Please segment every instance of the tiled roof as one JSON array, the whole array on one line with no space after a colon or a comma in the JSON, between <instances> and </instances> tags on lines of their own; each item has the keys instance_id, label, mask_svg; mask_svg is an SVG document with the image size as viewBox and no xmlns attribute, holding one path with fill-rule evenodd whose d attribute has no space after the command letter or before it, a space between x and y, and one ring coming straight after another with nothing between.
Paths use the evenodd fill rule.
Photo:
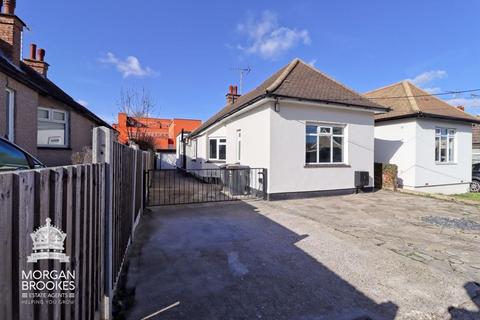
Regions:
<instances>
[{"instance_id":1,"label":"tiled roof","mask_svg":"<svg viewBox=\"0 0 480 320\"><path fill-rule=\"evenodd\" d=\"M42 95L49 96L66 104L79 113L84 115L95 122L99 125L110 127L111 126L85 107L77 102L60 88L47 78L45 78L36 71L24 63L20 61L20 67L15 66L4 57L0 55L0 71L4 73Z\"/></svg>"},{"instance_id":2,"label":"tiled roof","mask_svg":"<svg viewBox=\"0 0 480 320\"><path fill-rule=\"evenodd\" d=\"M409 81L403 81L391 85L368 92L364 94L368 98L382 105L390 107L393 110L384 114L379 114L375 115L375 121L381 121L398 118L413 117L431 117L442 118L475 123L480 123L480 119L461 110L436 97L417 87Z\"/></svg>"},{"instance_id":3,"label":"tiled roof","mask_svg":"<svg viewBox=\"0 0 480 320\"><path fill-rule=\"evenodd\" d=\"M366 98L329 77L320 71L298 59L295 59L286 66L283 67L257 87L251 91L239 97L233 104L227 105L205 122L190 135L195 136L207 128L226 117L263 98L268 97L274 97L293 98L318 102L339 104L354 108L372 109L381 112L387 111L388 109Z\"/></svg>"}]
</instances>

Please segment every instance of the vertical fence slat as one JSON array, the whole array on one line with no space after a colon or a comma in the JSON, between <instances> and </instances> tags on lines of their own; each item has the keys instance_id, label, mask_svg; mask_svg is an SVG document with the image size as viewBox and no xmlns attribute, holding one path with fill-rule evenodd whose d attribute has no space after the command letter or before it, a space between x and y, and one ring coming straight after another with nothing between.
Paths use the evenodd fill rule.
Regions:
<instances>
[{"instance_id":1,"label":"vertical fence slat","mask_svg":"<svg viewBox=\"0 0 480 320\"><path fill-rule=\"evenodd\" d=\"M38 181L38 188L37 192L38 200L38 206L37 211L38 219L35 219L36 226L44 225L46 223L46 219L50 217L50 210L53 210L53 204L51 207L51 195L54 195L54 192L50 192L50 188L52 183L51 178L52 171L48 169L46 170L42 170L36 173L36 178ZM53 309L53 305L44 304L36 306L41 310L38 310L39 320L47 320L52 318L51 313ZM37 264L36 269L41 270L45 270L49 269L49 260L40 260ZM43 290L42 293L48 293L48 290Z\"/></svg>"},{"instance_id":2,"label":"vertical fence slat","mask_svg":"<svg viewBox=\"0 0 480 320\"><path fill-rule=\"evenodd\" d=\"M83 179L84 175L84 166L76 166L76 179L75 183L76 187L75 194L75 223L74 230L75 236L75 246L74 250L75 254L75 268L76 272L75 287L76 287L75 294L75 304L74 306L75 310L74 314L75 320L79 320L82 319L83 313L83 301L82 296L83 292L82 281L81 281L83 273L82 249L83 239L83 216L84 214L83 209L84 183Z\"/></svg>"},{"instance_id":3,"label":"vertical fence slat","mask_svg":"<svg viewBox=\"0 0 480 320\"><path fill-rule=\"evenodd\" d=\"M18 249L17 253L19 282L17 282L17 286L20 285L21 276L23 271L26 273L33 270L33 264L27 262L27 257L32 251L32 242L30 236L34 228L34 220L35 212L34 201L35 177L33 171L26 171L18 174L18 211L17 216L18 228L18 232L16 241L18 241ZM34 304L19 303L19 319L28 320L34 319Z\"/></svg>"},{"instance_id":4,"label":"vertical fence slat","mask_svg":"<svg viewBox=\"0 0 480 320\"><path fill-rule=\"evenodd\" d=\"M13 174L4 174L0 176L0 249L3 254L1 263L0 264L0 294L1 299L0 319L13 319L12 280L12 232L13 200L13 193L17 191L13 189Z\"/></svg>"},{"instance_id":5,"label":"vertical fence slat","mask_svg":"<svg viewBox=\"0 0 480 320\"><path fill-rule=\"evenodd\" d=\"M64 217L64 225L66 225L66 230L67 236L65 246L66 255L70 256L70 264L66 265L66 270L71 271L75 270L71 267L74 266L73 261L75 259L74 254L74 250L75 232L74 228L75 210L76 199L75 198L76 193L75 186L76 188L75 179L75 167L71 166L66 169L67 170L66 203L66 209ZM67 303L64 307L65 311L65 319L73 319L74 317L73 309L71 304ZM70 296L66 299L70 300Z\"/></svg>"},{"instance_id":6,"label":"vertical fence slat","mask_svg":"<svg viewBox=\"0 0 480 320\"><path fill-rule=\"evenodd\" d=\"M64 176L65 168L56 168L54 171L55 186L54 191L55 198L54 203L54 213L53 224L60 229L65 230L63 227L63 216L64 204L66 200L64 196ZM62 319L61 310L61 304L53 304L53 319ZM52 267L56 270L63 268L62 264L57 260L55 260ZM58 294L62 292L59 290L54 291Z\"/></svg>"}]
</instances>

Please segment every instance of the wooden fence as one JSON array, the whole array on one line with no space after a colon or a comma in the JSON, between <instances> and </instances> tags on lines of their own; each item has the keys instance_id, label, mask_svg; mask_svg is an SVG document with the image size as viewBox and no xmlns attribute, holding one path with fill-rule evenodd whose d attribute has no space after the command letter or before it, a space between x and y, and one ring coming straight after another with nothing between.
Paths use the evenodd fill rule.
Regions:
<instances>
[{"instance_id":1,"label":"wooden fence","mask_svg":"<svg viewBox=\"0 0 480 320\"><path fill-rule=\"evenodd\" d=\"M2 256L0 260L0 319L83 319L111 319L111 302L119 273L139 215L143 208L144 178L143 171L152 167L151 156L147 153L112 142L108 143L104 141L101 146L108 149L109 159L99 163L5 173L0 174L0 248ZM70 259L69 263L62 263L58 260L40 260L34 263L27 261L27 257L32 254L33 244L31 234L46 223L47 218L51 218L51 223L67 234L64 243L64 252ZM71 291L57 288L53 290L25 290L22 283L29 271L54 270L75 273L74 282L75 289ZM31 297L32 292L43 294L67 294L53 299ZM63 304L49 304L48 300L54 301L63 300Z\"/></svg>"}]
</instances>

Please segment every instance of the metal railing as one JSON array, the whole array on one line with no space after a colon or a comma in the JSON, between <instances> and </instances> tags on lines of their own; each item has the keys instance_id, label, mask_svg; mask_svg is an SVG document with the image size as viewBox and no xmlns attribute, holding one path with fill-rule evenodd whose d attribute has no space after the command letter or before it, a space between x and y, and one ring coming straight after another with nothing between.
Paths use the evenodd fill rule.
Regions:
<instances>
[{"instance_id":1,"label":"metal railing","mask_svg":"<svg viewBox=\"0 0 480 320\"><path fill-rule=\"evenodd\" d=\"M146 172L148 184L148 192L146 196L146 201L148 206L155 206L226 201L250 199L264 199L266 188L266 169L260 168L219 168L217 169L197 169L185 171L180 169L172 170L150 170Z\"/></svg>"}]
</instances>

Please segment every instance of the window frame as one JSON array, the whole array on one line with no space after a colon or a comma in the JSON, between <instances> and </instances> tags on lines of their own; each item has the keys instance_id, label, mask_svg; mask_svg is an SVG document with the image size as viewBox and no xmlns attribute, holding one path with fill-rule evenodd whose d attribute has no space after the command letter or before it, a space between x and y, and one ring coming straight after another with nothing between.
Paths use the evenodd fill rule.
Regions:
<instances>
[{"instance_id":1,"label":"window frame","mask_svg":"<svg viewBox=\"0 0 480 320\"><path fill-rule=\"evenodd\" d=\"M65 125L65 129L64 144L60 145L61 144L42 144L38 143L38 124L37 127L37 147L65 149L65 148L69 148L69 135L70 137L69 130L70 132L69 125L70 121L69 120L69 112L65 110L50 108L38 106L37 111L37 123L43 122L46 123L59 123ZM38 110L48 111L48 119L38 118ZM55 112L64 114L64 120L57 120L53 119L53 113Z\"/></svg>"},{"instance_id":2,"label":"window frame","mask_svg":"<svg viewBox=\"0 0 480 320\"><path fill-rule=\"evenodd\" d=\"M304 158L305 166L320 166L324 165L328 166L335 165L346 165L346 147L347 143L346 134L347 124L334 123L312 122L306 122L305 125L304 138L305 136L304 147ZM319 146L320 140L319 138L325 136L330 138L330 162L320 162L320 150ZM306 147L307 143L307 136L311 136L316 137L316 162L307 162L306 155L307 151ZM342 152L341 156L342 158L340 162L333 162L334 150L333 145L334 137L338 137L342 138ZM316 126L317 128L316 133L307 133L307 126ZM335 134L333 128L342 128L342 134ZM321 132L321 128L329 129L329 133L325 133Z\"/></svg>"},{"instance_id":3,"label":"window frame","mask_svg":"<svg viewBox=\"0 0 480 320\"><path fill-rule=\"evenodd\" d=\"M435 127L434 153L434 159L436 164L444 165L445 164L457 164L457 132L456 128L440 127ZM442 154L442 138L446 138L446 148L445 146L446 161L442 161L441 152ZM453 140L453 153L454 154L450 155L450 141L451 137ZM445 129L446 134L441 133ZM437 138L438 140L438 152L437 149ZM453 159L450 158L451 155ZM453 134L450 132L453 131Z\"/></svg>"},{"instance_id":4,"label":"window frame","mask_svg":"<svg viewBox=\"0 0 480 320\"><path fill-rule=\"evenodd\" d=\"M198 154L198 149L197 145L198 147L197 139L193 139L191 140L193 152L192 156L192 160L196 160L198 155L197 152Z\"/></svg>"},{"instance_id":5,"label":"window frame","mask_svg":"<svg viewBox=\"0 0 480 320\"><path fill-rule=\"evenodd\" d=\"M236 159L239 163L241 160L241 155L242 137L242 133L241 129L238 129L236 132Z\"/></svg>"},{"instance_id":6,"label":"window frame","mask_svg":"<svg viewBox=\"0 0 480 320\"><path fill-rule=\"evenodd\" d=\"M208 160L214 161L218 161L225 162L226 160L226 154L227 144L226 137L209 137L208 140ZM211 141L216 141L216 152L215 157L211 157L210 149L210 145ZM220 156L220 146L223 145L225 146L225 159L221 159ZM225 140L225 142L221 142L221 140Z\"/></svg>"},{"instance_id":7,"label":"window frame","mask_svg":"<svg viewBox=\"0 0 480 320\"><path fill-rule=\"evenodd\" d=\"M8 116L6 120L7 122L7 128L6 139L11 142L15 143L15 112L16 92L12 89L11 89L7 87L5 89L6 94L5 99L7 99L7 93L9 94L12 99L9 100L7 114L8 112Z\"/></svg>"}]
</instances>

